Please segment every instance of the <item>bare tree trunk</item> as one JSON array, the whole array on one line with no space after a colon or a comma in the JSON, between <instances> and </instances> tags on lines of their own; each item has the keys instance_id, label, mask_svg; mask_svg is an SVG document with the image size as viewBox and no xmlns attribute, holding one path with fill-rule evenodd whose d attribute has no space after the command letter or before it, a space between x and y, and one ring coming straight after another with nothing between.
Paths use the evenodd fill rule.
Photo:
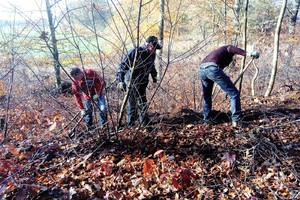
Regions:
<instances>
[{"instance_id":1,"label":"bare tree trunk","mask_svg":"<svg viewBox=\"0 0 300 200\"><path fill-rule=\"evenodd\" d=\"M57 45L57 41L55 33L55 28L53 20L53 16L51 11L51 7L52 7L49 2L49 0L45 0L46 4L47 13L49 25L51 36L51 43L52 43L50 51L51 51L53 57L55 73L56 81L56 88L60 90L61 90L61 75L60 70L59 55Z\"/></svg>"},{"instance_id":2,"label":"bare tree trunk","mask_svg":"<svg viewBox=\"0 0 300 200\"><path fill-rule=\"evenodd\" d=\"M226 45L227 42L227 4L226 0L224 0L224 36L225 40L224 41Z\"/></svg>"},{"instance_id":3,"label":"bare tree trunk","mask_svg":"<svg viewBox=\"0 0 300 200\"><path fill-rule=\"evenodd\" d=\"M234 7L234 14L235 16L234 21L235 33L236 31L235 35L234 44L237 45L238 41L238 39L240 31L240 16L241 4L241 0L235 0Z\"/></svg>"},{"instance_id":4,"label":"bare tree trunk","mask_svg":"<svg viewBox=\"0 0 300 200\"><path fill-rule=\"evenodd\" d=\"M274 45L274 52L272 64L273 66L271 75L269 83L267 90L265 94L266 97L270 95L273 89L275 81L277 70L278 59L279 43L281 26L285 11L286 10L287 0L283 0L281 10L279 15L275 32Z\"/></svg>"},{"instance_id":5,"label":"bare tree trunk","mask_svg":"<svg viewBox=\"0 0 300 200\"><path fill-rule=\"evenodd\" d=\"M244 21L244 25L243 30L244 34L242 35L244 35L243 40L243 48L246 52L247 50L247 31L248 15L248 10L249 0L246 0L245 4ZM243 57L241 65L240 71L243 72L245 66L246 58L247 57ZM243 74L242 75L240 79L239 84L239 85L238 88L240 92L242 88Z\"/></svg>"},{"instance_id":6,"label":"bare tree trunk","mask_svg":"<svg viewBox=\"0 0 300 200\"><path fill-rule=\"evenodd\" d=\"M164 32L164 15L165 17L164 10L164 0L160 0L160 9L159 26L159 39L162 46L163 46ZM158 56L158 69L159 67L158 74L158 79L160 79L162 74L162 57L163 49L161 49L160 51L159 49Z\"/></svg>"},{"instance_id":7,"label":"bare tree trunk","mask_svg":"<svg viewBox=\"0 0 300 200\"><path fill-rule=\"evenodd\" d=\"M241 4L240 0L235 0L234 5L234 12L235 16L234 23L235 27L238 28L240 23L239 17L240 15Z\"/></svg>"}]
</instances>

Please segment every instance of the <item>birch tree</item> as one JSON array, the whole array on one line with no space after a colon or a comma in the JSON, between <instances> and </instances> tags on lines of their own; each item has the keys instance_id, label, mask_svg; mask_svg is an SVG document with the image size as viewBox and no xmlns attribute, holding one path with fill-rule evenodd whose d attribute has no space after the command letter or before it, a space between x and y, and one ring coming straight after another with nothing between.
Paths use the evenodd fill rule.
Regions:
<instances>
[{"instance_id":1,"label":"birch tree","mask_svg":"<svg viewBox=\"0 0 300 200\"><path fill-rule=\"evenodd\" d=\"M244 21L243 34L244 32L243 41L243 47L245 51L247 51L246 46L247 48L247 32L248 16L248 8L249 0L246 0L245 4ZM243 57L241 67L240 72L243 72L245 66L246 58L247 57ZM241 92L242 86L242 84L243 76L242 74L239 84L239 89Z\"/></svg>"},{"instance_id":2,"label":"birch tree","mask_svg":"<svg viewBox=\"0 0 300 200\"><path fill-rule=\"evenodd\" d=\"M160 0L160 8L159 25L159 39L162 46L163 46L164 32L164 0ZM160 51L159 49L158 58L158 68L159 66L158 79L162 78L161 77L162 71L162 57L163 49L161 49Z\"/></svg>"},{"instance_id":3,"label":"birch tree","mask_svg":"<svg viewBox=\"0 0 300 200\"><path fill-rule=\"evenodd\" d=\"M271 93L273 89L277 72L278 64L279 43L280 37L281 26L286 8L287 2L287 0L283 0L280 12L277 23L275 31L274 44L274 52L273 56L272 65L273 66L269 83L267 90L264 96L270 96Z\"/></svg>"}]
</instances>

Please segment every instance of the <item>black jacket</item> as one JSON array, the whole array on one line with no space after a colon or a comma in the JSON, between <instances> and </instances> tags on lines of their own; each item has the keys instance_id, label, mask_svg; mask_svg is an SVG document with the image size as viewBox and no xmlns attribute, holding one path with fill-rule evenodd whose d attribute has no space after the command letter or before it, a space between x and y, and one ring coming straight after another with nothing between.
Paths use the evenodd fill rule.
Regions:
<instances>
[{"instance_id":1,"label":"black jacket","mask_svg":"<svg viewBox=\"0 0 300 200\"><path fill-rule=\"evenodd\" d=\"M133 69L133 65L135 67L132 79L133 86L138 88L141 87L147 87L149 80L149 74L151 74L153 81L156 82L157 78L157 72L155 68L155 59L156 55L155 52L151 54L149 54L146 48L145 44L137 48L137 55L135 64L134 65L134 61L136 50L136 48L131 49L121 62L118 68L117 78L119 82L124 82L127 86L129 83L131 71Z\"/></svg>"}]
</instances>

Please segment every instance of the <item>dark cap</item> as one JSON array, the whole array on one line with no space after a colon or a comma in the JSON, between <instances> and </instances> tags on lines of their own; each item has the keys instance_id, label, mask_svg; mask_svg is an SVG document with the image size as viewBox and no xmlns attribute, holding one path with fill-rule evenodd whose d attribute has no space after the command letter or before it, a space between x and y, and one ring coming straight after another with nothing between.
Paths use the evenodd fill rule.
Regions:
<instances>
[{"instance_id":1,"label":"dark cap","mask_svg":"<svg viewBox=\"0 0 300 200\"><path fill-rule=\"evenodd\" d=\"M75 76L82 72L80 68L76 67L75 67L70 70L70 74L71 76Z\"/></svg>"},{"instance_id":2,"label":"dark cap","mask_svg":"<svg viewBox=\"0 0 300 200\"><path fill-rule=\"evenodd\" d=\"M153 36L149 36L146 40L147 43L151 44L157 49L162 49L162 47L158 42L158 41L157 37Z\"/></svg>"}]
</instances>

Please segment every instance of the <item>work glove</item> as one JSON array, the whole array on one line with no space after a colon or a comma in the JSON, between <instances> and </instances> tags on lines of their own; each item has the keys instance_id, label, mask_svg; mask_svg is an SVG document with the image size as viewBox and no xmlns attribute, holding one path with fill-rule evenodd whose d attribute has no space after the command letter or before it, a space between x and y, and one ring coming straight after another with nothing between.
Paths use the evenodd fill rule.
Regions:
<instances>
[{"instance_id":1,"label":"work glove","mask_svg":"<svg viewBox=\"0 0 300 200\"><path fill-rule=\"evenodd\" d=\"M81 111L80 109L81 115L83 118L86 114L86 112L83 108Z\"/></svg>"},{"instance_id":2,"label":"work glove","mask_svg":"<svg viewBox=\"0 0 300 200\"><path fill-rule=\"evenodd\" d=\"M250 56L253 58L257 59L258 57L259 59L260 53L258 51L254 51L252 52L251 52Z\"/></svg>"},{"instance_id":3,"label":"work glove","mask_svg":"<svg viewBox=\"0 0 300 200\"><path fill-rule=\"evenodd\" d=\"M95 101L99 99L99 94L98 96L97 94L93 96L93 100L95 100Z\"/></svg>"},{"instance_id":4,"label":"work glove","mask_svg":"<svg viewBox=\"0 0 300 200\"><path fill-rule=\"evenodd\" d=\"M117 86L117 88L124 92L126 91L126 86L124 82L119 82Z\"/></svg>"}]
</instances>

